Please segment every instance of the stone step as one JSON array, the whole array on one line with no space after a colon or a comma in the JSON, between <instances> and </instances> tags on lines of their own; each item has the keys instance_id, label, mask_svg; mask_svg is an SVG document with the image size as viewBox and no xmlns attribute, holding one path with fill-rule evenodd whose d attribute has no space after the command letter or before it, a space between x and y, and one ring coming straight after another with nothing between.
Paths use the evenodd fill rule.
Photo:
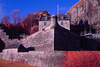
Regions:
<instances>
[{"instance_id":1,"label":"stone step","mask_svg":"<svg viewBox=\"0 0 100 67\"><path fill-rule=\"evenodd\" d=\"M5 39L5 40L9 39L9 35L6 35L6 31L5 33L3 29L0 29L0 37L1 39Z\"/></svg>"}]
</instances>

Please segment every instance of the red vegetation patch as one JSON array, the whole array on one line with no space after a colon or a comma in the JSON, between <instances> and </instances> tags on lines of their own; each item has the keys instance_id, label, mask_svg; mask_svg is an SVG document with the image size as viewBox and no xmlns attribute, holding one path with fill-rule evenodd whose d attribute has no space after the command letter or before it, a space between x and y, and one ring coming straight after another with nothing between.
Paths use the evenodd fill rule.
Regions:
<instances>
[{"instance_id":1,"label":"red vegetation patch","mask_svg":"<svg viewBox=\"0 0 100 67\"><path fill-rule=\"evenodd\" d=\"M36 12L27 16L21 23L13 24L3 24L8 28L10 28L8 29L12 31L9 33L15 34L16 32L17 35L24 34L29 35L34 33L38 31L39 20L40 20L42 16L46 16L49 15L50 17L50 14L46 11L40 11Z\"/></svg>"},{"instance_id":2,"label":"red vegetation patch","mask_svg":"<svg viewBox=\"0 0 100 67\"><path fill-rule=\"evenodd\" d=\"M64 62L63 67L99 67L100 65L100 52L88 52L82 51L84 52L80 51L76 52L72 51L73 52L65 52L65 53L67 60L63 62L63 64Z\"/></svg>"}]
</instances>

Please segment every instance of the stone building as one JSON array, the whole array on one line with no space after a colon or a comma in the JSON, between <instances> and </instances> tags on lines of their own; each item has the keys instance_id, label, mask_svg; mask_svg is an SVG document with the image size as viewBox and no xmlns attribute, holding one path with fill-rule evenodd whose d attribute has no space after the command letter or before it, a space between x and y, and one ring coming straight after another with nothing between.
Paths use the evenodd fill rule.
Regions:
<instances>
[{"instance_id":1,"label":"stone building","mask_svg":"<svg viewBox=\"0 0 100 67\"><path fill-rule=\"evenodd\" d=\"M39 20L40 25L39 23L39 31L33 34L26 38L21 40L21 42L26 48L29 47L34 47L36 51L66 51L75 50L79 50L80 48L80 36L79 36L76 34L70 31L70 23L66 15L60 16L59 16L58 20L56 15L52 15L50 18L50 16L42 17L40 22Z\"/></svg>"},{"instance_id":2,"label":"stone building","mask_svg":"<svg viewBox=\"0 0 100 67\"><path fill-rule=\"evenodd\" d=\"M59 15L57 21L58 19L58 24L66 29L70 30L70 24L69 17L66 15ZM43 30L47 27L50 26L50 25L52 21L51 20L51 16L45 16L41 17L41 18L39 22L39 31L42 30Z\"/></svg>"}]
</instances>

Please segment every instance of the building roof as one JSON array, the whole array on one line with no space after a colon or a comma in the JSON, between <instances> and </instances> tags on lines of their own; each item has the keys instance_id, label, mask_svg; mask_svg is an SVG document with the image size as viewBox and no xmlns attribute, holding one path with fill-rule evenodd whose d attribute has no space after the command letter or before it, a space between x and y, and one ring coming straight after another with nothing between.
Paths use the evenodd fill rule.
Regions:
<instances>
[{"instance_id":1,"label":"building roof","mask_svg":"<svg viewBox=\"0 0 100 67\"><path fill-rule=\"evenodd\" d=\"M42 17L41 17L40 21L50 21L50 19L51 21L50 16L44 16Z\"/></svg>"},{"instance_id":2,"label":"building roof","mask_svg":"<svg viewBox=\"0 0 100 67\"><path fill-rule=\"evenodd\" d=\"M61 20L69 20L69 17L66 15L58 15L58 19Z\"/></svg>"},{"instance_id":3,"label":"building roof","mask_svg":"<svg viewBox=\"0 0 100 67\"><path fill-rule=\"evenodd\" d=\"M60 20L69 20L69 16L62 14L57 14L57 16L59 19ZM50 21L51 20L51 16L45 16L41 17L40 21Z\"/></svg>"}]
</instances>

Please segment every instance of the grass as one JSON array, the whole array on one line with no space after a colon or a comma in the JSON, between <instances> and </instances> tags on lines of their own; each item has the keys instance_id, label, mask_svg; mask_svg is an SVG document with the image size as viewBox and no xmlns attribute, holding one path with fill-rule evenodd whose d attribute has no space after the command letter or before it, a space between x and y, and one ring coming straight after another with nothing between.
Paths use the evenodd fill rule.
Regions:
<instances>
[{"instance_id":1,"label":"grass","mask_svg":"<svg viewBox=\"0 0 100 67\"><path fill-rule=\"evenodd\" d=\"M37 66L33 66L26 64L25 64L18 62L13 62L13 63L10 61L8 61L0 59L0 67L35 67Z\"/></svg>"}]
</instances>

